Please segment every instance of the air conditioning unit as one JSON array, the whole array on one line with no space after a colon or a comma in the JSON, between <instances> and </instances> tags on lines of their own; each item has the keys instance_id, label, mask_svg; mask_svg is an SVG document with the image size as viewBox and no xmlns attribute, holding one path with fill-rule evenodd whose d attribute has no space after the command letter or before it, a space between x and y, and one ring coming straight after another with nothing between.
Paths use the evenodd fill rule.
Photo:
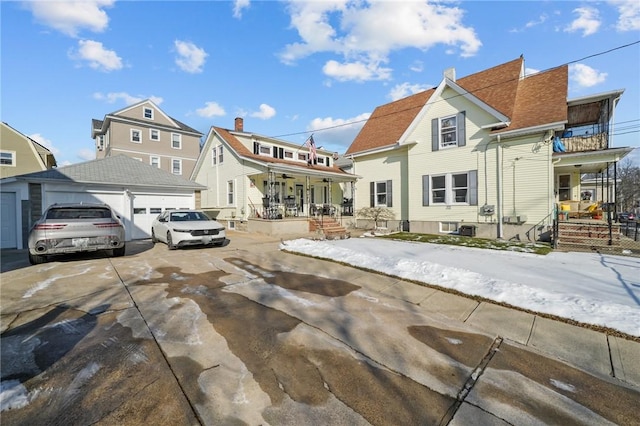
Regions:
<instances>
[{"instance_id":1,"label":"air conditioning unit","mask_svg":"<svg viewBox=\"0 0 640 426\"><path fill-rule=\"evenodd\" d=\"M493 205L488 205L486 204L482 206L480 210L482 215L493 215L495 212L495 206Z\"/></svg>"}]
</instances>

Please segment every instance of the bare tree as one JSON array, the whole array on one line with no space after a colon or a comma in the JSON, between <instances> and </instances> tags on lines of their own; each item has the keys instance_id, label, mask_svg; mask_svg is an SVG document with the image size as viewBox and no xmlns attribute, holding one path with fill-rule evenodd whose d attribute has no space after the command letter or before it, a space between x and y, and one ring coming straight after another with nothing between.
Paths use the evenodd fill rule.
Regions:
<instances>
[{"instance_id":1,"label":"bare tree","mask_svg":"<svg viewBox=\"0 0 640 426\"><path fill-rule=\"evenodd\" d=\"M357 211L357 216L361 218L366 219L374 223L374 228L379 226L379 222L384 222L395 219L395 215L394 211L388 208L384 207L366 207Z\"/></svg>"},{"instance_id":2,"label":"bare tree","mask_svg":"<svg viewBox=\"0 0 640 426\"><path fill-rule=\"evenodd\" d=\"M639 207L640 207L640 167L634 165L630 158L626 158L617 164L617 176L618 180L617 187L616 200L622 211L631 211Z\"/></svg>"}]
</instances>

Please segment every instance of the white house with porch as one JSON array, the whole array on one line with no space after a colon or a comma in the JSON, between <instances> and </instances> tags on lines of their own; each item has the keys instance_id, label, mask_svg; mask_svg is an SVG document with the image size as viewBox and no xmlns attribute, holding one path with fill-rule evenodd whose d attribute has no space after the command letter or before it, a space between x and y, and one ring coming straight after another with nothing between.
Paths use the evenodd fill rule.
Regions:
<instances>
[{"instance_id":1,"label":"white house with porch","mask_svg":"<svg viewBox=\"0 0 640 426\"><path fill-rule=\"evenodd\" d=\"M313 146L313 137L301 145L244 131L244 120L236 117L233 130L212 126L208 134L191 179L208 188L201 192L198 207L230 228L273 234L303 233L311 231L310 219L335 220L344 225L344 213L352 215L353 209L343 209L349 201L343 199L345 193L352 194L351 189L357 177L340 169L336 164L337 154Z\"/></svg>"}]
</instances>

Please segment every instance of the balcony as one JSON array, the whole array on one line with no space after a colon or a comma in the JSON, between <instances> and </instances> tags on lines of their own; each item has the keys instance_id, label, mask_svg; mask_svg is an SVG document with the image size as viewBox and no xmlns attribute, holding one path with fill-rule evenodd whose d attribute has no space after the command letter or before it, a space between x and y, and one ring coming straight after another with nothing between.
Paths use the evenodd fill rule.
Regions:
<instances>
[{"instance_id":1,"label":"balcony","mask_svg":"<svg viewBox=\"0 0 640 426\"><path fill-rule=\"evenodd\" d=\"M562 137L561 140L565 148L565 152L574 152L597 151L607 149L607 134L603 133L597 133L599 134L584 135L580 136Z\"/></svg>"}]
</instances>

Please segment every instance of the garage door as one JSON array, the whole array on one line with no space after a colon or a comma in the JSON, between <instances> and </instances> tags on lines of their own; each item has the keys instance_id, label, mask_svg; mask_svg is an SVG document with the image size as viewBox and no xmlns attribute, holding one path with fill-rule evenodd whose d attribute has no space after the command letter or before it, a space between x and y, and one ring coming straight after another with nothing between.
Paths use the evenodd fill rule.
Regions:
<instances>
[{"instance_id":1,"label":"garage door","mask_svg":"<svg viewBox=\"0 0 640 426\"><path fill-rule=\"evenodd\" d=\"M2 193L1 195L0 213L1 221L1 227L0 232L1 239L0 248L17 248L17 234L16 211L16 193Z\"/></svg>"},{"instance_id":2,"label":"garage door","mask_svg":"<svg viewBox=\"0 0 640 426\"><path fill-rule=\"evenodd\" d=\"M150 238L151 234L151 226L154 219L163 211L169 209L191 208L195 207L192 195L174 195L152 194L134 194L134 214L132 236L133 239L143 239Z\"/></svg>"}]
</instances>

